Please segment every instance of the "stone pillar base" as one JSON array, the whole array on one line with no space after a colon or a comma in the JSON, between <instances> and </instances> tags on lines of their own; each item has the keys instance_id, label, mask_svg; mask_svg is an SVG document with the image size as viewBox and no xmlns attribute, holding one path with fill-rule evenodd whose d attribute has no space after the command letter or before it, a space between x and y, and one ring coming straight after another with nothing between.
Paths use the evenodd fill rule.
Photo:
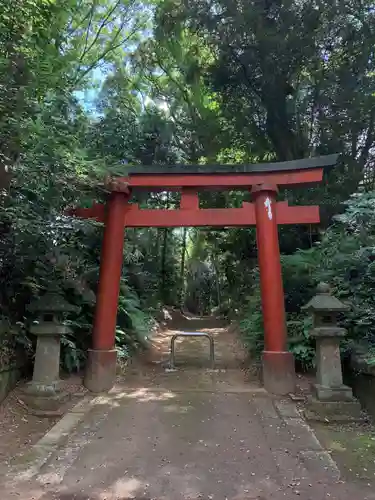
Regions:
<instances>
[{"instance_id":1,"label":"stone pillar base","mask_svg":"<svg viewBox=\"0 0 375 500\"><path fill-rule=\"evenodd\" d=\"M320 401L313 397L312 396L307 403L304 413L306 420L328 423L333 422L360 422L365 420L365 417L359 402L354 398L350 401Z\"/></svg>"},{"instance_id":2,"label":"stone pillar base","mask_svg":"<svg viewBox=\"0 0 375 500\"><path fill-rule=\"evenodd\" d=\"M117 351L115 349L109 350L100 350L88 349L88 357L85 377L84 384L86 388L95 393L107 392L112 388L115 382L116 374Z\"/></svg>"},{"instance_id":3,"label":"stone pillar base","mask_svg":"<svg viewBox=\"0 0 375 500\"><path fill-rule=\"evenodd\" d=\"M318 421L327 423L332 422L356 422L364 420L364 416L359 402L353 396L351 388L345 385L337 387L329 387L318 384L312 384L313 395L308 401L306 406L305 415L306 419L314 421Z\"/></svg>"},{"instance_id":4,"label":"stone pillar base","mask_svg":"<svg viewBox=\"0 0 375 500\"><path fill-rule=\"evenodd\" d=\"M313 384L312 387L315 398L320 401L331 401L335 402L342 401L347 401L352 402L354 398L353 397L352 389L346 385L342 385L338 387L330 387L324 386L320 384Z\"/></svg>"},{"instance_id":5,"label":"stone pillar base","mask_svg":"<svg viewBox=\"0 0 375 500\"><path fill-rule=\"evenodd\" d=\"M284 395L295 392L295 366L293 353L287 352L283 352L263 351L262 362L262 376L264 388L269 392L276 395Z\"/></svg>"},{"instance_id":6,"label":"stone pillar base","mask_svg":"<svg viewBox=\"0 0 375 500\"><path fill-rule=\"evenodd\" d=\"M30 381L21 392L21 398L27 406L30 413L39 416L52 417L61 415L60 406L69 399L69 394L60 390L59 387L61 382L57 381L53 384L43 384L32 381Z\"/></svg>"}]
</instances>

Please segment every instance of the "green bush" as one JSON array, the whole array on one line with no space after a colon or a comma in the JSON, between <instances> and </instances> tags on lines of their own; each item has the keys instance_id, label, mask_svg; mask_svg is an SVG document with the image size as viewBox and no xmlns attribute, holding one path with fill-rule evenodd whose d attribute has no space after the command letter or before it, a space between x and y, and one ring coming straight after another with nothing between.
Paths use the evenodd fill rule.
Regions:
<instances>
[{"instance_id":1,"label":"green bush","mask_svg":"<svg viewBox=\"0 0 375 500\"><path fill-rule=\"evenodd\" d=\"M314 358L315 352L313 342L309 335L309 331L311 327L311 319L297 314L287 314L288 347L295 357L297 367L304 371L306 371L314 365ZM263 321L259 288L257 288L252 296L248 297L246 308L240 323L240 330L244 346L247 348L252 358L258 361L264 348L264 338Z\"/></svg>"},{"instance_id":2,"label":"green bush","mask_svg":"<svg viewBox=\"0 0 375 500\"><path fill-rule=\"evenodd\" d=\"M242 312L242 318L239 324L243 343L253 358L258 359L260 356L264 348L264 344L263 321L259 288L257 288L252 295L247 298L247 302Z\"/></svg>"},{"instance_id":3,"label":"green bush","mask_svg":"<svg viewBox=\"0 0 375 500\"><path fill-rule=\"evenodd\" d=\"M131 353L140 348L144 349L148 347L148 342L151 328L152 320L151 316L143 311L138 295L128 287L123 280L121 287L121 291L119 299L118 317L116 335L116 344L119 354L123 357L128 357Z\"/></svg>"}]
</instances>

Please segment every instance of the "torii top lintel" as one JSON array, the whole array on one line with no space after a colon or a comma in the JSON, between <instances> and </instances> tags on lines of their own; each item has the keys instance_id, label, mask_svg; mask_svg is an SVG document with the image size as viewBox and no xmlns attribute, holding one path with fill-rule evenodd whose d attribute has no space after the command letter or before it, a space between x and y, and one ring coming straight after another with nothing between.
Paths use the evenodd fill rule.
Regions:
<instances>
[{"instance_id":1,"label":"torii top lintel","mask_svg":"<svg viewBox=\"0 0 375 500\"><path fill-rule=\"evenodd\" d=\"M276 193L279 186L293 187L294 185L316 183L322 181L324 168L331 167L336 163L338 155L327 156L289 162L233 166L223 165L217 166L197 165L157 167L128 167L127 177L116 177L108 179L104 186L111 194L106 205L94 203L91 208L77 208L66 210L66 215L93 219L99 222L112 221L112 216L119 219L124 227L207 227L248 226L257 224L256 205L265 193L267 205L275 204L275 219L278 224L314 224L320 221L318 206L290 206L284 201L276 202ZM241 208L200 209L198 191L211 188L232 190L234 189L251 190L256 203L243 202ZM149 191L170 190L181 190L180 208L176 209L143 209L136 203L130 203L131 192L141 189Z\"/></svg>"},{"instance_id":2,"label":"torii top lintel","mask_svg":"<svg viewBox=\"0 0 375 500\"><path fill-rule=\"evenodd\" d=\"M205 189L209 188L232 189L248 190L249 186L266 183L291 187L295 185L317 183L322 181L323 170L336 165L338 154L333 154L325 156L282 162L240 165L191 165L131 166L126 168L126 176L116 178L116 185L123 183L134 189L160 190L165 189L180 189L184 187L192 187Z\"/></svg>"}]
</instances>

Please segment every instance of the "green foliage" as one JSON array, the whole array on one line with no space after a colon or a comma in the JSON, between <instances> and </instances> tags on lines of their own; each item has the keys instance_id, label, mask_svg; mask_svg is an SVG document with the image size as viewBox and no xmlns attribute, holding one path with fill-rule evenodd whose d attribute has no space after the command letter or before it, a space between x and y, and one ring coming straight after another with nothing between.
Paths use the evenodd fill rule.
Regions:
<instances>
[{"instance_id":1,"label":"green foliage","mask_svg":"<svg viewBox=\"0 0 375 500\"><path fill-rule=\"evenodd\" d=\"M92 137L95 118L78 104L77 91L93 87L92 72L100 66L112 64L140 37L147 23L146 5L131 1L119 0L78 2L74 0L36 2L25 0L14 10L14 2L6 2L0 14L0 86L2 90L0 100L0 167L14 169L10 190L1 192L0 231L1 286L0 297L3 318L9 325L12 339L32 356L34 339L29 337L28 328L31 319L27 310L28 303L53 285L59 288L69 302L80 306L80 313L67 321L74 333L62 338L62 366L69 371L81 369L90 343L99 265L101 230L96 224L63 217L63 211L69 206L104 200L104 193L97 189L97 183L107 172L107 153ZM121 288L118 327L119 349L129 350L145 344L149 320L133 286ZM124 274L130 274L133 280L142 272L134 268L142 255L138 247L129 242L124 253ZM139 150L141 138L132 147ZM123 150L121 160L127 155ZM97 140L101 131L97 129Z\"/></svg>"},{"instance_id":2,"label":"green foliage","mask_svg":"<svg viewBox=\"0 0 375 500\"><path fill-rule=\"evenodd\" d=\"M310 331L312 327L312 322L311 318L303 316L300 314L289 314L287 322L286 322L288 334L288 348L293 354L296 362L297 368L304 371L308 371L315 363L315 347L313 339L310 336Z\"/></svg>"},{"instance_id":3,"label":"green foliage","mask_svg":"<svg viewBox=\"0 0 375 500\"><path fill-rule=\"evenodd\" d=\"M375 268L375 234L374 227L375 217L373 207L374 207L375 193L371 191L358 193L349 200L345 212L336 218L337 222L327 231L320 244L315 251L315 261L312 270L312 280L314 284L322 280L330 283L336 296L350 305L350 312L342 319L349 332L349 348L351 341L359 342L371 345L375 345L375 317L374 312Z\"/></svg>"},{"instance_id":4,"label":"green foliage","mask_svg":"<svg viewBox=\"0 0 375 500\"><path fill-rule=\"evenodd\" d=\"M241 310L241 319L239 323L243 343L254 361L259 360L261 354L264 349L264 339L263 320L259 284L253 288L252 295L248 297L246 302ZM299 314L288 314L287 326L288 338L288 348L294 355L298 369L309 370L314 364L315 349L313 342L309 335L309 331L311 327L311 320Z\"/></svg>"},{"instance_id":5,"label":"green foliage","mask_svg":"<svg viewBox=\"0 0 375 500\"><path fill-rule=\"evenodd\" d=\"M245 346L254 358L255 359L259 358L264 348L263 320L261 307L260 292L254 289L253 294L247 298L247 301L242 310L241 313L243 317L239 324L242 335L243 342Z\"/></svg>"},{"instance_id":6,"label":"green foliage","mask_svg":"<svg viewBox=\"0 0 375 500\"><path fill-rule=\"evenodd\" d=\"M347 153L353 160L360 147L362 131L367 133L372 114L374 84L373 73L369 74L369 56L374 38L374 14L371 1L362 2L360 6L352 2L341 4L329 1L313 2L275 2L251 1L241 4L233 0L219 0L213 9L205 0L198 0L193 3L186 0L181 2L161 2L157 19L159 28L175 39L189 31L190 46L203 44L207 53L213 56L196 60L198 73L221 106L223 116L230 121L242 143L254 146L263 154L272 150L280 160L302 157L319 141L318 148L335 149ZM361 152L366 162L368 151L365 147ZM363 92L359 97L356 89L360 87ZM348 135L354 140L353 151ZM350 123L353 119L356 124L353 130Z\"/></svg>"},{"instance_id":7,"label":"green foliage","mask_svg":"<svg viewBox=\"0 0 375 500\"><path fill-rule=\"evenodd\" d=\"M142 311L142 306L138 295L123 284L121 288L121 294L119 302L118 316L118 328L116 332L116 337L118 348L124 348L124 346L135 349L139 347L146 348L148 344L148 340L150 335L151 323L151 318L149 315Z\"/></svg>"}]
</instances>

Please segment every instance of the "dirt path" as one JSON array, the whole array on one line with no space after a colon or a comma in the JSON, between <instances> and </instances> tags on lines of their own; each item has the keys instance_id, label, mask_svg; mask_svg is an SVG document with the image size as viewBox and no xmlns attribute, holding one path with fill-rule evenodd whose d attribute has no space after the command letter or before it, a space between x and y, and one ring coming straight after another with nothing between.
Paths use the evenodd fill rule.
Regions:
<instances>
[{"instance_id":1,"label":"dirt path","mask_svg":"<svg viewBox=\"0 0 375 500\"><path fill-rule=\"evenodd\" d=\"M244 356L234 333L215 323L210 330L216 339L218 371L207 370L208 354L204 340L185 340L178 346L180 371L168 372L163 364L168 350L168 340L174 330L166 331L155 340L156 350L147 364L136 363L119 376L118 383L110 394L88 399L60 422L28 455L16 460L3 479L2 499L15 498L42 500L123 500L127 499L182 500L192 499L219 500L269 500L274 499L335 500L375 500L372 490L343 482L336 465L299 414L291 401L271 399L255 381L251 381L240 368ZM187 330L192 322L179 327ZM210 327L199 322L199 329Z\"/></svg>"}]
</instances>

